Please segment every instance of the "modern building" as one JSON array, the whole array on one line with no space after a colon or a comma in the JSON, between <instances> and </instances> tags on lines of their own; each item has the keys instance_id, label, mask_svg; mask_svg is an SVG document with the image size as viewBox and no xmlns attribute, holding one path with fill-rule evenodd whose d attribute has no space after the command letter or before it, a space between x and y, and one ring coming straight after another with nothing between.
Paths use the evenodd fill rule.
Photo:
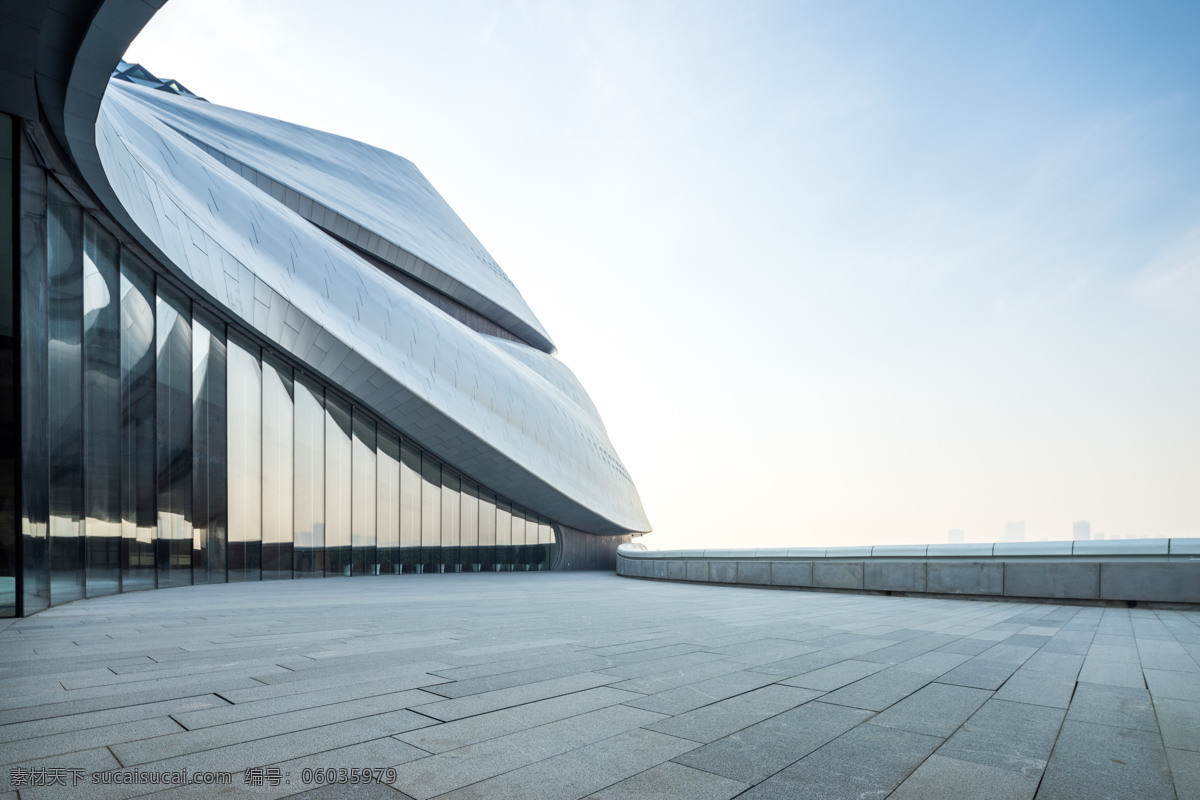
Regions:
<instances>
[{"instance_id":1,"label":"modern building","mask_svg":"<svg viewBox=\"0 0 1200 800\"><path fill-rule=\"evenodd\" d=\"M1013 542L1018 542L1025 541L1025 521L1018 522L1006 522L1004 541Z\"/></svg>"},{"instance_id":2,"label":"modern building","mask_svg":"<svg viewBox=\"0 0 1200 800\"><path fill-rule=\"evenodd\" d=\"M635 488L585 390L556 355L552 339L502 269L411 162L366 144L213 104L120 58L161 0L5 0L0 12L0 340L0 616L24 615L70 600L125 591L214 582L438 571L583 568L613 564L617 545L650 528Z\"/></svg>"},{"instance_id":3,"label":"modern building","mask_svg":"<svg viewBox=\"0 0 1200 800\"><path fill-rule=\"evenodd\" d=\"M1092 538L1090 522L1086 521L1078 521L1073 524L1073 539L1077 541L1089 540Z\"/></svg>"},{"instance_id":4,"label":"modern building","mask_svg":"<svg viewBox=\"0 0 1200 800\"><path fill-rule=\"evenodd\" d=\"M953 544L960 544L965 542L965 533L960 529L949 529L947 533L947 542Z\"/></svg>"}]
</instances>

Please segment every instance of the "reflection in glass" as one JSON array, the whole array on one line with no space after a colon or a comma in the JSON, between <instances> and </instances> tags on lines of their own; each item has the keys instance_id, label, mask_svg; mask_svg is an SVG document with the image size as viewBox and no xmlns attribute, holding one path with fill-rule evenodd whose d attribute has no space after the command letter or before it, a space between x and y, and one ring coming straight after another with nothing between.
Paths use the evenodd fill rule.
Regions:
<instances>
[{"instance_id":1,"label":"reflection in glass","mask_svg":"<svg viewBox=\"0 0 1200 800\"><path fill-rule=\"evenodd\" d=\"M400 488L401 502L401 526L400 531L401 563L405 569L413 570L420 561L419 555L421 538L421 453L407 440L402 439L401 446Z\"/></svg>"},{"instance_id":2,"label":"reflection in glass","mask_svg":"<svg viewBox=\"0 0 1200 800\"><path fill-rule=\"evenodd\" d=\"M226 437L227 416L226 401L226 350L223 323L196 309L193 318L193 537L192 566L194 583L218 583L226 581Z\"/></svg>"},{"instance_id":3,"label":"reflection in glass","mask_svg":"<svg viewBox=\"0 0 1200 800\"><path fill-rule=\"evenodd\" d=\"M121 570L120 399L120 298L116 240L88 217L84 226L83 291L84 422L86 574L87 596L93 597L120 592Z\"/></svg>"},{"instance_id":4,"label":"reflection in glass","mask_svg":"<svg viewBox=\"0 0 1200 800\"><path fill-rule=\"evenodd\" d=\"M492 569L497 562L496 557L496 526L497 518L496 495L480 486L479 495L479 559L483 569Z\"/></svg>"},{"instance_id":5,"label":"reflection in glass","mask_svg":"<svg viewBox=\"0 0 1200 800\"><path fill-rule=\"evenodd\" d=\"M18 300L11 291L17 286L14 256L14 228L14 120L10 115L0 113L0 617L14 617L17 613L17 595L19 548L17 537L17 476L19 443L18 439L17 350L18 342L16 304Z\"/></svg>"},{"instance_id":6,"label":"reflection in glass","mask_svg":"<svg viewBox=\"0 0 1200 800\"><path fill-rule=\"evenodd\" d=\"M479 486L465 477L462 481L460 503L460 545L462 549L462 562L465 570L480 563L478 550L479 538Z\"/></svg>"},{"instance_id":7,"label":"reflection in glass","mask_svg":"<svg viewBox=\"0 0 1200 800\"><path fill-rule=\"evenodd\" d=\"M456 567L461 564L460 541L460 492L461 480L459 475L448 468L443 467L441 477L441 500L442 504L441 515L441 528L442 542L441 563Z\"/></svg>"},{"instance_id":8,"label":"reflection in glass","mask_svg":"<svg viewBox=\"0 0 1200 800\"><path fill-rule=\"evenodd\" d=\"M192 410L191 376L192 371L190 302L183 294L161 280L158 285L156 340L157 350L158 516L158 536L156 554L159 588L191 584L192 537L191 522Z\"/></svg>"},{"instance_id":9,"label":"reflection in glass","mask_svg":"<svg viewBox=\"0 0 1200 800\"><path fill-rule=\"evenodd\" d=\"M324 393L321 386L298 374L295 379L294 500L294 567L296 577L320 577L324 575L325 511L325 426Z\"/></svg>"},{"instance_id":10,"label":"reflection in glass","mask_svg":"<svg viewBox=\"0 0 1200 800\"><path fill-rule=\"evenodd\" d=\"M154 550L157 526L156 429L156 371L154 297L154 273L126 250L121 253L121 410L122 578L123 591L151 589L156 585Z\"/></svg>"},{"instance_id":11,"label":"reflection in glass","mask_svg":"<svg viewBox=\"0 0 1200 800\"><path fill-rule=\"evenodd\" d=\"M435 571L440 562L438 550L441 545L441 500L441 463L426 453L422 453L421 467L422 487L421 542L421 565L427 570Z\"/></svg>"},{"instance_id":12,"label":"reflection in glass","mask_svg":"<svg viewBox=\"0 0 1200 800\"><path fill-rule=\"evenodd\" d=\"M497 504L496 563L500 565L502 569L510 569L513 563L512 542L512 505L510 500L498 497Z\"/></svg>"},{"instance_id":13,"label":"reflection in glass","mask_svg":"<svg viewBox=\"0 0 1200 800\"><path fill-rule=\"evenodd\" d=\"M34 158L23 136L16 136L14 141L20 153L20 263L17 271L20 276L20 334L17 340L20 350L19 368L20 378L20 527L21 612L27 615L47 608L50 597L48 522L48 403L46 398L48 382L47 343L48 299L47 239L49 228L47 220L46 175Z\"/></svg>"},{"instance_id":14,"label":"reflection in glass","mask_svg":"<svg viewBox=\"0 0 1200 800\"><path fill-rule=\"evenodd\" d=\"M377 520L376 497L377 484L376 467L376 427L374 421L364 416L360 409L354 409L352 415L352 532L353 570L355 574L376 575L376 524Z\"/></svg>"},{"instance_id":15,"label":"reflection in glass","mask_svg":"<svg viewBox=\"0 0 1200 800\"><path fill-rule=\"evenodd\" d=\"M228 340L228 533L227 560L229 581L259 580L261 576L262 509L262 379L258 347L231 334Z\"/></svg>"},{"instance_id":16,"label":"reflection in glass","mask_svg":"<svg viewBox=\"0 0 1200 800\"><path fill-rule=\"evenodd\" d=\"M326 530L325 547L327 576L349 575L351 567L352 482L351 410L349 404L328 393L326 397L326 470L325 478Z\"/></svg>"},{"instance_id":17,"label":"reflection in glass","mask_svg":"<svg viewBox=\"0 0 1200 800\"><path fill-rule=\"evenodd\" d=\"M50 602L55 605L84 597L84 556L81 523L83 508L83 488L81 347L83 296L80 210L57 184L50 182L49 189L47 249L48 286L48 385L49 493Z\"/></svg>"},{"instance_id":18,"label":"reflection in glass","mask_svg":"<svg viewBox=\"0 0 1200 800\"><path fill-rule=\"evenodd\" d=\"M263 518L262 569L263 579L291 578L293 563L293 470L294 466L293 393L292 368L265 356L262 363L263 396L262 415L262 498Z\"/></svg>"},{"instance_id":19,"label":"reflection in glass","mask_svg":"<svg viewBox=\"0 0 1200 800\"><path fill-rule=\"evenodd\" d=\"M379 425L377 447L378 458L377 467L376 511L377 515L377 557L382 575L398 573L400 534L400 440L398 435Z\"/></svg>"}]
</instances>

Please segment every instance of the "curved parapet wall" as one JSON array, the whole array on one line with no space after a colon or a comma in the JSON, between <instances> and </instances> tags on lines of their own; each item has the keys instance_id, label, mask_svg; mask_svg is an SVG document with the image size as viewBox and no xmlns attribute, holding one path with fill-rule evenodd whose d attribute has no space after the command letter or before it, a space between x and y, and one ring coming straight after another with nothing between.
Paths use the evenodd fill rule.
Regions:
<instances>
[{"instance_id":1,"label":"curved parapet wall","mask_svg":"<svg viewBox=\"0 0 1200 800\"><path fill-rule=\"evenodd\" d=\"M900 545L824 548L648 550L639 543L622 545L617 552L617 573L628 577L706 583L811 590L1079 602L1141 602L1200 605L1200 538L1159 539L928 545Z\"/></svg>"}]
</instances>

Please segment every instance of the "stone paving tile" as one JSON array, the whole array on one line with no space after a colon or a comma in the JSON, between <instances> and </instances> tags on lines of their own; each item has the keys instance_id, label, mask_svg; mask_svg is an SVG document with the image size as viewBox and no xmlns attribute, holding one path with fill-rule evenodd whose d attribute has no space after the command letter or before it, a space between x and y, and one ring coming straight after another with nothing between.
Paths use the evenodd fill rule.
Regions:
<instances>
[{"instance_id":1,"label":"stone paving tile","mask_svg":"<svg viewBox=\"0 0 1200 800\"><path fill-rule=\"evenodd\" d=\"M599 673L581 673L565 677L452 699L443 700L412 706L419 712L434 719L446 722L548 698L594 688L615 682L613 677Z\"/></svg>"},{"instance_id":2,"label":"stone paving tile","mask_svg":"<svg viewBox=\"0 0 1200 800\"><path fill-rule=\"evenodd\" d=\"M1200 701L1200 674L1191 672L1183 672L1146 669L1144 673L1146 684L1155 698L1166 698L1195 701Z\"/></svg>"},{"instance_id":3,"label":"stone paving tile","mask_svg":"<svg viewBox=\"0 0 1200 800\"><path fill-rule=\"evenodd\" d=\"M875 724L945 738L950 736L992 696L991 691L945 684L933 683L924 687L880 714L871 721Z\"/></svg>"},{"instance_id":4,"label":"stone paving tile","mask_svg":"<svg viewBox=\"0 0 1200 800\"><path fill-rule=\"evenodd\" d=\"M622 706L614 706L536 727L410 762L398 767L399 777L392 785L418 800L424 800L525 766L661 720L663 715Z\"/></svg>"},{"instance_id":5,"label":"stone paving tile","mask_svg":"<svg viewBox=\"0 0 1200 800\"><path fill-rule=\"evenodd\" d=\"M1169 748L1194 751L1200 751L1200 702L1174 699L1157 699L1154 704L1158 725L1164 745Z\"/></svg>"},{"instance_id":6,"label":"stone paving tile","mask_svg":"<svg viewBox=\"0 0 1200 800\"><path fill-rule=\"evenodd\" d=\"M774 682L771 676L745 671L738 671L700 681L630 701L626 704L639 708L667 714L682 714L713 703L763 687ZM622 688L622 684L613 684L613 688Z\"/></svg>"},{"instance_id":7,"label":"stone paving tile","mask_svg":"<svg viewBox=\"0 0 1200 800\"><path fill-rule=\"evenodd\" d=\"M1092 723L1155 732L1159 731L1159 724L1149 692L1145 689L1090 684L1081 682L1077 687L1066 717L1067 721Z\"/></svg>"},{"instance_id":8,"label":"stone paving tile","mask_svg":"<svg viewBox=\"0 0 1200 800\"><path fill-rule=\"evenodd\" d=\"M605 687L593 689L534 702L399 734L397 738L432 753L439 753L501 736L518 731L612 706L637 697L633 694Z\"/></svg>"},{"instance_id":9,"label":"stone paving tile","mask_svg":"<svg viewBox=\"0 0 1200 800\"><path fill-rule=\"evenodd\" d=\"M744 671L745 665L723 660L713 660L699 663L689 664L626 680L619 680L609 685L622 690L648 695L653 695L686 686L711 678Z\"/></svg>"},{"instance_id":10,"label":"stone paving tile","mask_svg":"<svg viewBox=\"0 0 1200 800\"><path fill-rule=\"evenodd\" d=\"M215 695L203 695L198 697L170 700L41 719L0 726L0 743L99 727L125 722L172 716L177 720L188 712L217 707L228 708L230 704Z\"/></svg>"},{"instance_id":11,"label":"stone paving tile","mask_svg":"<svg viewBox=\"0 0 1200 800\"><path fill-rule=\"evenodd\" d=\"M876 673L823 696L821 701L831 703L876 711L881 711L898 702L932 681L935 676L925 673L909 672L898 666Z\"/></svg>"},{"instance_id":12,"label":"stone paving tile","mask_svg":"<svg viewBox=\"0 0 1200 800\"><path fill-rule=\"evenodd\" d=\"M251 742L296 731L318 728L333 723L364 718L405 709L419 704L434 696L417 690L409 691L260 717L219 725L158 735L152 739L138 737L143 740L111 745L114 755L126 766L137 765L243 742Z\"/></svg>"},{"instance_id":13,"label":"stone paving tile","mask_svg":"<svg viewBox=\"0 0 1200 800\"><path fill-rule=\"evenodd\" d=\"M942 756L934 753L889 796L887 800L1031 800L1035 795L1040 781L1035 777L999 768Z\"/></svg>"},{"instance_id":14,"label":"stone paving tile","mask_svg":"<svg viewBox=\"0 0 1200 800\"><path fill-rule=\"evenodd\" d=\"M823 691L833 691L887 668L887 664L850 659L789 678L779 682L787 685Z\"/></svg>"},{"instance_id":15,"label":"stone paving tile","mask_svg":"<svg viewBox=\"0 0 1200 800\"><path fill-rule=\"evenodd\" d=\"M1088 658L1079 672L1078 681L1087 683L1132 688L1145 688L1146 684L1139 662L1102 661Z\"/></svg>"},{"instance_id":16,"label":"stone paving tile","mask_svg":"<svg viewBox=\"0 0 1200 800\"><path fill-rule=\"evenodd\" d=\"M1058 709L992 699L988 701L950 737L939 750L939 755L1036 776L1042 773L1050 756L1065 713Z\"/></svg>"},{"instance_id":17,"label":"stone paving tile","mask_svg":"<svg viewBox=\"0 0 1200 800\"><path fill-rule=\"evenodd\" d=\"M740 794L747 788L745 784L671 762L666 762L589 795L589 800L678 800L683 797L689 800L728 800Z\"/></svg>"},{"instance_id":18,"label":"stone paving tile","mask_svg":"<svg viewBox=\"0 0 1200 800\"><path fill-rule=\"evenodd\" d=\"M746 800L858 800L862 798L885 797L934 752L942 740L938 738L880 727L869 723L858 726L741 795Z\"/></svg>"},{"instance_id":19,"label":"stone paving tile","mask_svg":"<svg viewBox=\"0 0 1200 800\"><path fill-rule=\"evenodd\" d=\"M1167 756L1174 783L1176 793L1178 800L1188 800L1192 798L1200 798L1200 752L1192 750L1183 750L1171 748L1166 748Z\"/></svg>"},{"instance_id":20,"label":"stone paving tile","mask_svg":"<svg viewBox=\"0 0 1200 800\"><path fill-rule=\"evenodd\" d=\"M1033 671L1027 671L1023 668L1012 675L995 693L995 699L1066 709L1071 704L1071 700L1076 688L1076 682L1072 679L1063 679L1044 673Z\"/></svg>"},{"instance_id":21,"label":"stone paving tile","mask_svg":"<svg viewBox=\"0 0 1200 800\"><path fill-rule=\"evenodd\" d=\"M71 603L0 629L0 753L16 747L21 766L118 768L113 751L140 759L138 769L241 770L277 764L290 774L307 767L423 767L432 787L440 774L453 795L481 797L583 797L806 796L1024 797L1040 778L1047 797L1078 782L1072 772L1124 770L1123 776L1089 790L1154 797L1165 774L1178 798L1197 796L1200 614L1194 612L774 591L629 581L610 574L438 575L204 586ZM30 789L20 797L203 799L215 796L401 799L408 795L391 786L321 787L294 783L273 787L89 786L87 792ZM424 713L439 709L451 722Z\"/></svg>"},{"instance_id":22,"label":"stone paving tile","mask_svg":"<svg viewBox=\"0 0 1200 800\"><path fill-rule=\"evenodd\" d=\"M662 763L694 747L696 743L645 730L635 730L471 785L442 796L446 800L560 800L582 798Z\"/></svg>"},{"instance_id":23,"label":"stone paving tile","mask_svg":"<svg viewBox=\"0 0 1200 800\"><path fill-rule=\"evenodd\" d=\"M995 691L1001 687L1017 669L1016 665L988 660L981 655L974 658L949 671L938 678L939 682Z\"/></svg>"},{"instance_id":24,"label":"stone paving tile","mask_svg":"<svg viewBox=\"0 0 1200 800\"><path fill-rule=\"evenodd\" d=\"M711 742L803 704L820 695L817 691L777 685L772 685L742 694L674 716L647 726L651 730L703 743Z\"/></svg>"},{"instance_id":25,"label":"stone paving tile","mask_svg":"<svg viewBox=\"0 0 1200 800\"><path fill-rule=\"evenodd\" d=\"M868 711L814 701L746 728L676 758L677 762L746 783L756 783L794 762L871 717Z\"/></svg>"},{"instance_id":26,"label":"stone paving tile","mask_svg":"<svg viewBox=\"0 0 1200 800\"><path fill-rule=\"evenodd\" d=\"M151 743L183 730L179 724L167 716L159 717L20 740L6 743L0 754L0 765L22 765L27 762L52 756L90 749L100 742L110 743L110 749L124 747L124 743L137 744L136 740L146 740Z\"/></svg>"},{"instance_id":27,"label":"stone paving tile","mask_svg":"<svg viewBox=\"0 0 1200 800\"><path fill-rule=\"evenodd\" d=\"M1040 800L1126 800L1131 797L1140 800L1175 800L1174 786L1162 742L1156 733L1067 720L1063 725L1037 795Z\"/></svg>"}]
</instances>

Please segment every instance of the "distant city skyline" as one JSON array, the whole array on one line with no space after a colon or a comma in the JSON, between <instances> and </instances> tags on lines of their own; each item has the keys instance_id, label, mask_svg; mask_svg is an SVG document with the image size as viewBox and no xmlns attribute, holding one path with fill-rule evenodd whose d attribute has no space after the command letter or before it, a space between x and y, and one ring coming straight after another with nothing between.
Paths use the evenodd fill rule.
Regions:
<instances>
[{"instance_id":1,"label":"distant city skyline","mask_svg":"<svg viewBox=\"0 0 1200 800\"><path fill-rule=\"evenodd\" d=\"M970 541L1000 541L1006 520L1024 519L1027 540L1068 538L1083 513L1112 536L1200 536L1200 151L1194 137L1200 125L1200 4L810 2L414 2L170 0L129 50L128 57L216 102L362 139L413 161L514 280L595 402L656 527L650 547L876 544L941 541L955 527Z\"/></svg>"}]
</instances>

